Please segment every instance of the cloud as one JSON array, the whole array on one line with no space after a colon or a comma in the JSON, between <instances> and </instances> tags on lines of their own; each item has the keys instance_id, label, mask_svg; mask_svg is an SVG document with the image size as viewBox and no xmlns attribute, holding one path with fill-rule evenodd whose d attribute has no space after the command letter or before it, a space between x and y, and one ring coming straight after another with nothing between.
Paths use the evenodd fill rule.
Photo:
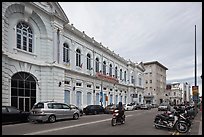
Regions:
<instances>
[{"instance_id":1,"label":"cloud","mask_svg":"<svg viewBox=\"0 0 204 137\"><path fill-rule=\"evenodd\" d=\"M127 2L97 2L93 2L61 3L60 4L69 18L70 22L73 22L78 29L85 32L89 37L94 37L96 41L101 42L106 47L128 60L129 59L135 62L144 61L142 62L153 61L158 61L168 68L167 73L167 79L182 79L191 77L194 75L195 45L195 24L196 26L197 66L198 75L202 74L202 2Z\"/></svg>"}]
</instances>

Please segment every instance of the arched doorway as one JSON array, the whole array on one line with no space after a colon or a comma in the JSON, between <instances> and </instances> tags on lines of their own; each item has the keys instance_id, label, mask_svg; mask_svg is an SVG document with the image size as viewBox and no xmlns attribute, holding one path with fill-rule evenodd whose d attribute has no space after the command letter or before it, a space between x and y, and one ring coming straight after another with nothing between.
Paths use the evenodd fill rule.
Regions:
<instances>
[{"instance_id":1,"label":"arched doorway","mask_svg":"<svg viewBox=\"0 0 204 137\"><path fill-rule=\"evenodd\" d=\"M25 72L19 72L15 74L11 77L11 106L14 106L21 110L26 111L30 111L30 110L36 101L36 81L33 76L32 74Z\"/></svg>"}]
</instances>

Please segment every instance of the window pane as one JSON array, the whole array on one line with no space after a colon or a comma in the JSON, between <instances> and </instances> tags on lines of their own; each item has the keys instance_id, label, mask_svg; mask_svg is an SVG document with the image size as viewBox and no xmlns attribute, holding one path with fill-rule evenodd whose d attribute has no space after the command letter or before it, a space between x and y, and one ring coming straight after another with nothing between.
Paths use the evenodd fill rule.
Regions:
<instances>
[{"instance_id":1,"label":"window pane","mask_svg":"<svg viewBox=\"0 0 204 137\"><path fill-rule=\"evenodd\" d=\"M31 107L33 107L36 102L36 98L33 98L32 96L31 101Z\"/></svg>"},{"instance_id":2,"label":"window pane","mask_svg":"<svg viewBox=\"0 0 204 137\"><path fill-rule=\"evenodd\" d=\"M79 66L79 58L77 53L76 56L76 66Z\"/></svg>"},{"instance_id":3,"label":"window pane","mask_svg":"<svg viewBox=\"0 0 204 137\"><path fill-rule=\"evenodd\" d=\"M32 52L32 39L29 39L29 52Z\"/></svg>"},{"instance_id":4,"label":"window pane","mask_svg":"<svg viewBox=\"0 0 204 137\"><path fill-rule=\"evenodd\" d=\"M35 82L31 82L31 89L34 90L36 89L36 83Z\"/></svg>"},{"instance_id":5,"label":"window pane","mask_svg":"<svg viewBox=\"0 0 204 137\"><path fill-rule=\"evenodd\" d=\"M19 34L17 34L17 48L21 49L21 35Z\"/></svg>"},{"instance_id":6,"label":"window pane","mask_svg":"<svg viewBox=\"0 0 204 137\"><path fill-rule=\"evenodd\" d=\"M19 80L19 88L24 88L24 81Z\"/></svg>"},{"instance_id":7,"label":"window pane","mask_svg":"<svg viewBox=\"0 0 204 137\"><path fill-rule=\"evenodd\" d=\"M25 88L30 89L30 82L26 81L25 82Z\"/></svg>"},{"instance_id":8,"label":"window pane","mask_svg":"<svg viewBox=\"0 0 204 137\"><path fill-rule=\"evenodd\" d=\"M11 97L11 106L13 106L17 108L17 103L18 105L17 98L18 97Z\"/></svg>"},{"instance_id":9,"label":"window pane","mask_svg":"<svg viewBox=\"0 0 204 137\"><path fill-rule=\"evenodd\" d=\"M18 95L17 88L11 88L11 96L17 96Z\"/></svg>"},{"instance_id":10,"label":"window pane","mask_svg":"<svg viewBox=\"0 0 204 137\"><path fill-rule=\"evenodd\" d=\"M31 90L31 95L32 97L36 97L36 90Z\"/></svg>"},{"instance_id":11,"label":"window pane","mask_svg":"<svg viewBox=\"0 0 204 137\"><path fill-rule=\"evenodd\" d=\"M23 50L27 50L27 38L25 37L23 37Z\"/></svg>"},{"instance_id":12,"label":"window pane","mask_svg":"<svg viewBox=\"0 0 204 137\"><path fill-rule=\"evenodd\" d=\"M11 80L11 87L17 87L17 80Z\"/></svg>"},{"instance_id":13,"label":"window pane","mask_svg":"<svg viewBox=\"0 0 204 137\"><path fill-rule=\"evenodd\" d=\"M19 88L19 96L24 96L25 94L24 93L24 89L23 88Z\"/></svg>"},{"instance_id":14,"label":"window pane","mask_svg":"<svg viewBox=\"0 0 204 137\"><path fill-rule=\"evenodd\" d=\"M65 62L65 48L63 48L63 62Z\"/></svg>"},{"instance_id":15,"label":"window pane","mask_svg":"<svg viewBox=\"0 0 204 137\"><path fill-rule=\"evenodd\" d=\"M25 89L25 96L28 97L30 96L30 89Z\"/></svg>"}]
</instances>

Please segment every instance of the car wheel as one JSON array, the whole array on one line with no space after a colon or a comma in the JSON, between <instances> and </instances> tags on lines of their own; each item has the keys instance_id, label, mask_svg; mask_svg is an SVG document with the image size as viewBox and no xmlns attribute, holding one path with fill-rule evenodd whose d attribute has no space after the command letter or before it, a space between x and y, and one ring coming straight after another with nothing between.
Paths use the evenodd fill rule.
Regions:
<instances>
[{"instance_id":1,"label":"car wheel","mask_svg":"<svg viewBox=\"0 0 204 137\"><path fill-rule=\"evenodd\" d=\"M79 119L79 116L76 112L73 116L74 121L75 120Z\"/></svg>"},{"instance_id":2,"label":"car wheel","mask_svg":"<svg viewBox=\"0 0 204 137\"><path fill-rule=\"evenodd\" d=\"M54 115L50 115L52 116L49 116L48 120L50 123L54 123L56 121L56 117Z\"/></svg>"}]
</instances>

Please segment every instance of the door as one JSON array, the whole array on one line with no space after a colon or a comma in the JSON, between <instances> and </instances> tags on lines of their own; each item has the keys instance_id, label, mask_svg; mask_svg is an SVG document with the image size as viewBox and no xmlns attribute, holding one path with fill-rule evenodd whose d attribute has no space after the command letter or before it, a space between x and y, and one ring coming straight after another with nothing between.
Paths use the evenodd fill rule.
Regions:
<instances>
[{"instance_id":1,"label":"door","mask_svg":"<svg viewBox=\"0 0 204 137\"><path fill-rule=\"evenodd\" d=\"M71 108L67 105L66 104L62 104L63 114L63 118L72 118L74 113L74 110L76 109L69 109Z\"/></svg>"},{"instance_id":2,"label":"door","mask_svg":"<svg viewBox=\"0 0 204 137\"><path fill-rule=\"evenodd\" d=\"M29 103L30 105L29 101L30 103L30 97L18 97L18 107L20 110L29 112L30 111L29 107L30 109Z\"/></svg>"}]
</instances>

